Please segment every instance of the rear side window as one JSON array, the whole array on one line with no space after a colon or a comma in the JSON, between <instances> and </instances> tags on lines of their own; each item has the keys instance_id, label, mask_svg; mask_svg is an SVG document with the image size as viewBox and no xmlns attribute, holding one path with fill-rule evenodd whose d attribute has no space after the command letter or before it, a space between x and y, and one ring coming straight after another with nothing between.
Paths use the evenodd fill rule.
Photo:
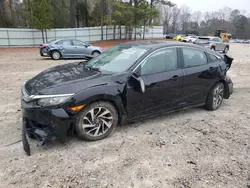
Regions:
<instances>
[{"instance_id":1,"label":"rear side window","mask_svg":"<svg viewBox=\"0 0 250 188\"><path fill-rule=\"evenodd\" d=\"M207 64L207 59L206 54L202 51L194 49L184 48L181 50L183 51L184 65L186 67L190 67L202 65Z\"/></svg>"},{"instance_id":2,"label":"rear side window","mask_svg":"<svg viewBox=\"0 0 250 188\"><path fill-rule=\"evenodd\" d=\"M177 52L175 48L167 48L169 49L164 49L156 52L147 58L141 65L141 75L155 74L156 73L165 72L177 69Z\"/></svg>"},{"instance_id":3,"label":"rear side window","mask_svg":"<svg viewBox=\"0 0 250 188\"><path fill-rule=\"evenodd\" d=\"M72 45L72 41L70 40L61 40L63 41L59 41L58 44L65 46L71 46Z\"/></svg>"},{"instance_id":4,"label":"rear side window","mask_svg":"<svg viewBox=\"0 0 250 188\"><path fill-rule=\"evenodd\" d=\"M216 61L218 59L215 55L209 54L208 55L211 61Z\"/></svg>"}]
</instances>

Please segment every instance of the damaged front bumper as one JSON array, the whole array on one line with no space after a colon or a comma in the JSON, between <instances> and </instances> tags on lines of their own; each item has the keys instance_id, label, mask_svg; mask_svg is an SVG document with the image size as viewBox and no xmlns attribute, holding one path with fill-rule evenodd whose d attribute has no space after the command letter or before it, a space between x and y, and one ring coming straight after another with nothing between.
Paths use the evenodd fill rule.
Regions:
<instances>
[{"instance_id":1,"label":"damaged front bumper","mask_svg":"<svg viewBox=\"0 0 250 188\"><path fill-rule=\"evenodd\" d=\"M49 140L53 140L57 138L62 138L67 136L68 131L73 124L73 120L65 110L61 108L57 109L41 108L29 108L28 104L24 102L22 102L23 125L22 134L23 148L27 155L30 155L30 148L28 140L27 136L28 137L33 138L37 138L41 143L43 145L45 141Z\"/></svg>"}]
</instances>

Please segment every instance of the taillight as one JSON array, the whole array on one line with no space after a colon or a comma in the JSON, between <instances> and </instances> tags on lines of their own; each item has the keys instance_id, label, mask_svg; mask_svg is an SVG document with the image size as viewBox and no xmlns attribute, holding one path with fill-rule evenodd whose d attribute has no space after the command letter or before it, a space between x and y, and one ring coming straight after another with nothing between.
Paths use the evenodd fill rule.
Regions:
<instances>
[{"instance_id":1,"label":"taillight","mask_svg":"<svg viewBox=\"0 0 250 188\"><path fill-rule=\"evenodd\" d=\"M43 45L42 43L41 48L46 48L48 46L44 44Z\"/></svg>"},{"instance_id":2,"label":"taillight","mask_svg":"<svg viewBox=\"0 0 250 188\"><path fill-rule=\"evenodd\" d=\"M210 42L206 42L203 44L210 44Z\"/></svg>"}]
</instances>

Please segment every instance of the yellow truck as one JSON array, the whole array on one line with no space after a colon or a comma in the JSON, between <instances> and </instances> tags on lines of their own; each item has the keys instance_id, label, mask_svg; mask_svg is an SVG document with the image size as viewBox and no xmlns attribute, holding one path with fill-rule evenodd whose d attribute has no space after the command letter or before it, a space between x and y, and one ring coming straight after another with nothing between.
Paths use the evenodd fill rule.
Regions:
<instances>
[{"instance_id":1,"label":"yellow truck","mask_svg":"<svg viewBox=\"0 0 250 188\"><path fill-rule=\"evenodd\" d=\"M232 39L232 35L226 32L226 30L222 29L218 29L220 30L216 30L215 34L213 35L219 37L224 41L230 41Z\"/></svg>"}]
</instances>

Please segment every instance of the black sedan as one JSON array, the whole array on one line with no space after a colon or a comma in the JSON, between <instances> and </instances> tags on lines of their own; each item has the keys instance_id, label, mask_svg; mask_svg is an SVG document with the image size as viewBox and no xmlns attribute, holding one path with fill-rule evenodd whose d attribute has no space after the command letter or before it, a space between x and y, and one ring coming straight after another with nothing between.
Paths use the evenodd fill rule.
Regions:
<instances>
[{"instance_id":1,"label":"black sedan","mask_svg":"<svg viewBox=\"0 0 250 188\"><path fill-rule=\"evenodd\" d=\"M109 49L100 55L88 61L72 63L57 66L44 71L39 74L25 83L22 88L22 92L21 103L23 115L23 138L24 148L29 154L29 145L27 141L27 136L38 138L43 141L65 136L70 132L76 132L79 137L85 140L92 141L99 140L105 138L113 132L117 124L120 124L126 120L132 121L150 116L192 107L203 106L209 110L216 110L221 106L223 99L228 99L233 91L233 84L230 78L226 74L232 63L233 59L226 55L222 55L208 49L191 44L171 43L139 42L122 44Z\"/></svg>"}]
</instances>

